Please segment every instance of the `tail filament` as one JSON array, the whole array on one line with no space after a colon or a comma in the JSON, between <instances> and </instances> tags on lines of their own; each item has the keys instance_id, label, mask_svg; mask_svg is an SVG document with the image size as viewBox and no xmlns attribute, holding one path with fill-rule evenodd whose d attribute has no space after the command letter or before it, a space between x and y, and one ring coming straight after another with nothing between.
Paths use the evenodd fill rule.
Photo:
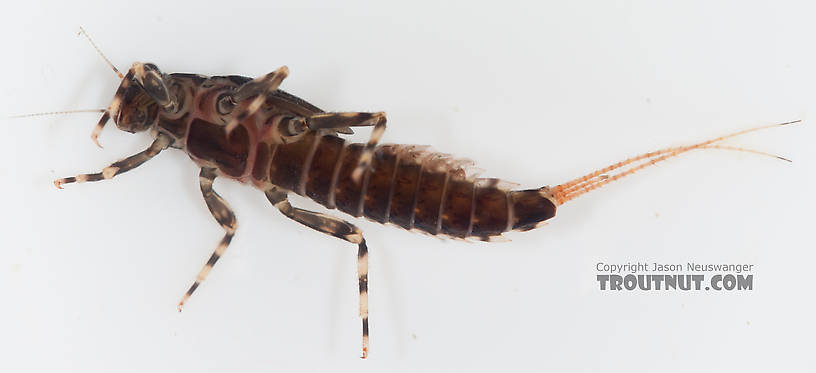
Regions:
<instances>
[{"instance_id":1,"label":"tail filament","mask_svg":"<svg viewBox=\"0 0 816 373\"><path fill-rule=\"evenodd\" d=\"M768 128L784 126L801 122L801 120L755 127L735 132L687 146L671 147L635 156L608 166L562 184L551 188L550 192L556 204L560 205L598 188L660 162L690 151L700 149L716 149L745 152L771 157L790 162L789 159L772 154L756 150L718 144L727 139ZM607 173L632 165L631 167L611 175Z\"/></svg>"}]
</instances>

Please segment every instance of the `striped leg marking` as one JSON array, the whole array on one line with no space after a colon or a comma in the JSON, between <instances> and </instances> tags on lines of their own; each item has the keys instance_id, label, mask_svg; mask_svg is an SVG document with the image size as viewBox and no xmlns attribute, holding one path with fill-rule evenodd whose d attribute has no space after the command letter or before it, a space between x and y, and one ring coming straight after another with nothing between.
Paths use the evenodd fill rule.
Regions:
<instances>
[{"instance_id":1,"label":"striped leg marking","mask_svg":"<svg viewBox=\"0 0 816 373\"><path fill-rule=\"evenodd\" d=\"M103 148L99 142L98 138L107 122L108 122L110 118L110 114L109 110L105 110L103 115L98 122L91 134L91 139L100 149Z\"/></svg>"},{"instance_id":2,"label":"striped leg marking","mask_svg":"<svg viewBox=\"0 0 816 373\"><path fill-rule=\"evenodd\" d=\"M370 166L372 162L374 151L386 128L386 119L383 112L379 120L375 125L372 131L370 138L360 156L358 164L351 176L353 181L359 185L362 179L363 174Z\"/></svg>"},{"instance_id":3,"label":"striped leg marking","mask_svg":"<svg viewBox=\"0 0 816 373\"><path fill-rule=\"evenodd\" d=\"M182 298L178 305L179 313L183 306L193 293L206 278L214 265L225 252L232 239L237 228L237 223L234 214L228 204L211 188L216 175L216 169L202 168L200 174L200 187L204 198L211 213L218 223L223 227L226 232L224 236L212 254L207 262L198 274L193 284Z\"/></svg>"},{"instance_id":4,"label":"striped leg marking","mask_svg":"<svg viewBox=\"0 0 816 373\"><path fill-rule=\"evenodd\" d=\"M333 112L331 113L320 113L312 115L306 118L306 123L309 128L313 130L326 129L331 129L335 130L342 129L349 127L354 127L375 126L381 122L385 122L385 112L370 113L366 112L347 112L339 113Z\"/></svg>"},{"instance_id":5,"label":"striped leg marking","mask_svg":"<svg viewBox=\"0 0 816 373\"><path fill-rule=\"evenodd\" d=\"M276 90L285 78L289 75L289 71L288 67L284 66L271 73L246 83L237 89L235 93L231 96L232 104L237 104L253 96L256 96L245 109L233 116L225 128L227 135L246 118L256 113L266 100L268 94Z\"/></svg>"},{"instance_id":6,"label":"striped leg marking","mask_svg":"<svg viewBox=\"0 0 816 373\"><path fill-rule=\"evenodd\" d=\"M306 119L306 123L309 128L313 130L326 129L347 130L351 127L370 126L374 126L369 140L360 156L357 166L351 176L355 183L359 184L364 173L371 164L374 151L386 128L386 117L384 112L369 113L363 112L349 112L345 113L322 113L316 114Z\"/></svg>"},{"instance_id":7,"label":"striped leg marking","mask_svg":"<svg viewBox=\"0 0 816 373\"><path fill-rule=\"evenodd\" d=\"M368 249L360 229L353 225L340 219L327 215L293 207L288 201L286 193L273 189L265 193L270 202L289 218L315 230L344 240L358 245L358 272L360 315L362 322L362 358L366 359L369 348L368 298Z\"/></svg>"},{"instance_id":8,"label":"striped leg marking","mask_svg":"<svg viewBox=\"0 0 816 373\"><path fill-rule=\"evenodd\" d=\"M92 174L82 174L72 177L62 178L54 181L54 184L57 188L62 189L62 185L76 182L78 183L92 181L108 180L117 175L124 173L137 167L154 157L169 146L172 140L167 135L159 134L152 144L146 150L114 163L109 166L104 168L101 172Z\"/></svg>"}]
</instances>

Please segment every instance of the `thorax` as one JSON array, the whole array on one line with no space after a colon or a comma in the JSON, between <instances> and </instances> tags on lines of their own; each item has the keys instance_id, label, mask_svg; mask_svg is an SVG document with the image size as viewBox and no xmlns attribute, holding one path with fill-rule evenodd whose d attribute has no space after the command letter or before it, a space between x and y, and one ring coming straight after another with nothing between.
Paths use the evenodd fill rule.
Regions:
<instances>
[{"instance_id":1,"label":"thorax","mask_svg":"<svg viewBox=\"0 0 816 373\"><path fill-rule=\"evenodd\" d=\"M299 98L283 91L277 90L268 96L261 109L254 115L247 117L227 136L223 127L236 115L246 108L252 98L245 100L234 105L224 105L224 100L252 78L241 76L216 76L210 77L193 74L174 73L165 76L169 92L177 101L176 110L161 111L151 133L155 136L159 133L164 133L172 137L174 141L172 147L185 151L199 166L217 168L222 175L244 181L250 173L258 144L277 142L274 123L281 118L289 116L306 116L323 111Z\"/></svg>"}]
</instances>

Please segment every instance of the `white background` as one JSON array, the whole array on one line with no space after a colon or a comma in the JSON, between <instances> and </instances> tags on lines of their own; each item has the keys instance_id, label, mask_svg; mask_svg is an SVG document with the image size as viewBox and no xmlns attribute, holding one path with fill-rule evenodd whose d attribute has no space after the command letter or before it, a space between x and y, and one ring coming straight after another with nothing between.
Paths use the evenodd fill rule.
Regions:
<instances>
[{"instance_id":1,"label":"white background","mask_svg":"<svg viewBox=\"0 0 816 373\"><path fill-rule=\"evenodd\" d=\"M110 181L53 188L52 179L96 170L148 146L150 138L105 128L101 151L88 139L98 115L80 114L3 121L0 149L2 255L0 259L0 366L7 372L48 371L106 372L167 371L517 371L813 371L812 338L816 331L813 273L816 251L813 243L814 179L814 10L809 2L719 2L581 1L444 3L436 1L394 5L353 2L335 5L261 1L256 4L142 1L117 4L74 2L20 2L4 6L0 22L3 49L0 115L107 107L119 82L77 30L82 25L122 71L135 61L154 62L164 71L257 76L287 64L292 72L282 87L326 110L387 111L389 122L384 142L431 144L440 150L476 160L486 173L528 186L555 185L620 159L668 145L680 145L756 125L803 118L804 124L752 134L733 143L789 156L794 164L748 154L712 150L682 156L562 206L557 217L541 230L507 235L513 242L493 244L444 241L357 219L369 242L372 352L368 361L360 361L355 246L311 231L281 216L256 189L221 179L214 185L235 209L240 226L232 245L181 314L174 307L223 234L200 198L196 169L183 152L167 151L140 168ZM635 262L755 264L753 292L600 292L595 264ZM298 197L299 205L318 208Z\"/></svg>"}]
</instances>

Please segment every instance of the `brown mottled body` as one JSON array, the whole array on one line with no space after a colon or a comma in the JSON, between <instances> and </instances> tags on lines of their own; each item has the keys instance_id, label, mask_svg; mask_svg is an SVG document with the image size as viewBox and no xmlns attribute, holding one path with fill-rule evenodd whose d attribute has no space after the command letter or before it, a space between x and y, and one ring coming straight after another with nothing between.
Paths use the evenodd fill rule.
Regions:
<instances>
[{"instance_id":1,"label":"brown mottled body","mask_svg":"<svg viewBox=\"0 0 816 373\"><path fill-rule=\"evenodd\" d=\"M55 182L58 187L66 183L103 180L137 167L168 147L184 150L201 169L200 180L202 194L212 215L225 231L224 236L179 304L179 310L204 280L228 247L237 228L237 219L228 204L212 189L214 178L225 177L251 184L264 191L270 202L286 216L308 227L358 245L358 275L363 336L363 358L368 352L368 249L361 231L353 225L337 218L293 207L286 196L291 192L310 198L331 209L335 208L355 217L364 216L379 223L392 223L406 229L417 229L430 234L461 238L474 237L485 240L512 229L526 230L555 215L555 204L546 188L523 191L510 191L497 180L468 178L461 162L416 146L398 145L377 145L386 125L384 113L326 113L305 101L278 89L289 72L286 66L257 79L235 76L204 76L192 74L161 74L156 65L135 63L124 77L112 103L94 130L92 137L95 142L110 117L120 129L130 132L148 131L157 139L147 150L111 165L99 173L60 179ZM368 143L348 143L339 135L353 133L350 127L374 126Z\"/></svg>"},{"instance_id":2,"label":"brown mottled body","mask_svg":"<svg viewBox=\"0 0 816 373\"><path fill-rule=\"evenodd\" d=\"M218 169L220 176L225 176L244 182L250 180L256 157L260 156L259 163L269 162L270 143L272 145L289 141L275 126L279 125L283 116L292 117L321 113L322 111L300 99L281 91L275 91L268 97L266 110L247 118L229 134L224 131L224 127L237 107L228 112L220 111L219 104L224 98L252 79L236 76L225 76L207 77L190 74L169 74L164 78L168 87L180 100L179 106L181 110L174 112L161 111L151 129L155 133L165 133L175 140L171 146L186 151L199 166Z\"/></svg>"},{"instance_id":3,"label":"brown mottled body","mask_svg":"<svg viewBox=\"0 0 816 373\"><path fill-rule=\"evenodd\" d=\"M216 177L226 177L258 187L283 215L314 230L357 245L357 271L359 290L359 313L362 325L362 357L366 358L369 347L368 266L369 250L361 230L342 219L292 206L287 197L293 192L356 217L362 216L377 222L449 237L489 240L511 230L524 231L537 227L555 215L556 206L662 161L696 149L722 149L746 152L786 159L759 151L724 145L721 141L750 132L800 122L796 121L747 129L686 146L670 147L629 158L557 186L514 191L498 179L477 178L467 173L464 162L411 145L377 145L387 125L384 112L327 113L303 100L278 89L290 71L285 66L255 79L238 76L205 76L193 74L162 74L154 64L135 63L124 76L105 58L106 62L122 80L113 100L93 130L91 138L99 146L98 136L111 118L119 129L129 132L149 131L155 139L147 149L107 166L99 172L58 179L54 182L57 187L71 183L107 180L140 166L164 150L171 147L185 151L200 168L199 182L202 195L212 216L224 231L224 235L179 303L179 311L226 251L237 229L237 219L228 204L212 187ZM353 133L350 127L372 126L369 142L363 144L347 143L340 135Z\"/></svg>"},{"instance_id":4,"label":"brown mottled body","mask_svg":"<svg viewBox=\"0 0 816 373\"><path fill-rule=\"evenodd\" d=\"M515 229L528 229L555 215L555 205L546 195L546 190L510 191L497 180L468 178L464 169L448 157L407 145L382 145L374 149L371 166L365 169L360 182L355 181L353 176L366 144L349 144L332 129L306 130L295 139L286 138L280 131L281 118L302 117L323 113L320 109L290 94L277 90L267 97L262 110L253 116L248 116L228 134L223 129L239 106L228 113L219 111L219 101L252 79L238 76L207 77L190 74L167 74L165 80L171 95L178 98L178 111L159 111L151 130L155 134L163 133L173 139L171 146L185 151L200 167L216 169L219 175L250 183L263 190L274 188L293 192L312 199L329 208L336 208L352 216L364 216L379 223L391 223L406 229L417 229L433 235L440 234L460 238L473 237L484 239Z\"/></svg>"},{"instance_id":5,"label":"brown mottled body","mask_svg":"<svg viewBox=\"0 0 816 373\"><path fill-rule=\"evenodd\" d=\"M112 164L99 172L55 180L57 187L67 183L106 180L138 167L168 147L184 150L201 169L199 180L202 195L213 217L226 233L179 304L179 309L206 278L213 267L226 251L237 229L237 219L228 204L213 189L213 181L220 176L251 184L263 191L269 200L283 215L308 227L358 246L357 262L363 358L367 356L369 344L368 269L369 250L361 230L352 224L335 217L294 207L288 200L288 193L293 192L356 217L363 216L377 222L449 237L488 240L511 230L523 231L535 228L555 215L556 206L658 162L695 149L716 148L768 154L751 150L718 145L722 140L771 126L755 127L688 146L667 148L628 159L552 188L513 190L498 179L476 178L467 174L464 162L411 145L377 145L386 125L384 113L327 113L304 101L277 88L289 73L286 66L257 79L235 76L208 77L191 74L162 74L155 65L137 63L124 75L113 101L91 134L95 143L107 120L113 119L119 129L130 132L149 131L156 138L148 149ZM349 127L373 126L368 143L347 143L340 135L353 133Z\"/></svg>"},{"instance_id":6,"label":"brown mottled body","mask_svg":"<svg viewBox=\"0 0 816 373\"><path fill-rule=\"evenodd\" d=\"M376 148L371 166L364 175L361 184L354 183L351 174L359 159L363 144L350 144L333 134L310 133L297 143L274 145L273 150L258 158L270 166L255 166L258 172L252 173L252 182L262 188L276 186L313 199L329 208L336 208L352 216L364 216L379 223L392 223L406 229L417 229L434 235L441 234L459 238L474 237L485 239L513 229L526 230L555 215L555 206L545 194L545 189L510 191L496 179L467 179L464 169L455 167L449 158L401 145L384 145ZM271 154L271 161L266 155Z\"/></svg>"}]
</instances>

